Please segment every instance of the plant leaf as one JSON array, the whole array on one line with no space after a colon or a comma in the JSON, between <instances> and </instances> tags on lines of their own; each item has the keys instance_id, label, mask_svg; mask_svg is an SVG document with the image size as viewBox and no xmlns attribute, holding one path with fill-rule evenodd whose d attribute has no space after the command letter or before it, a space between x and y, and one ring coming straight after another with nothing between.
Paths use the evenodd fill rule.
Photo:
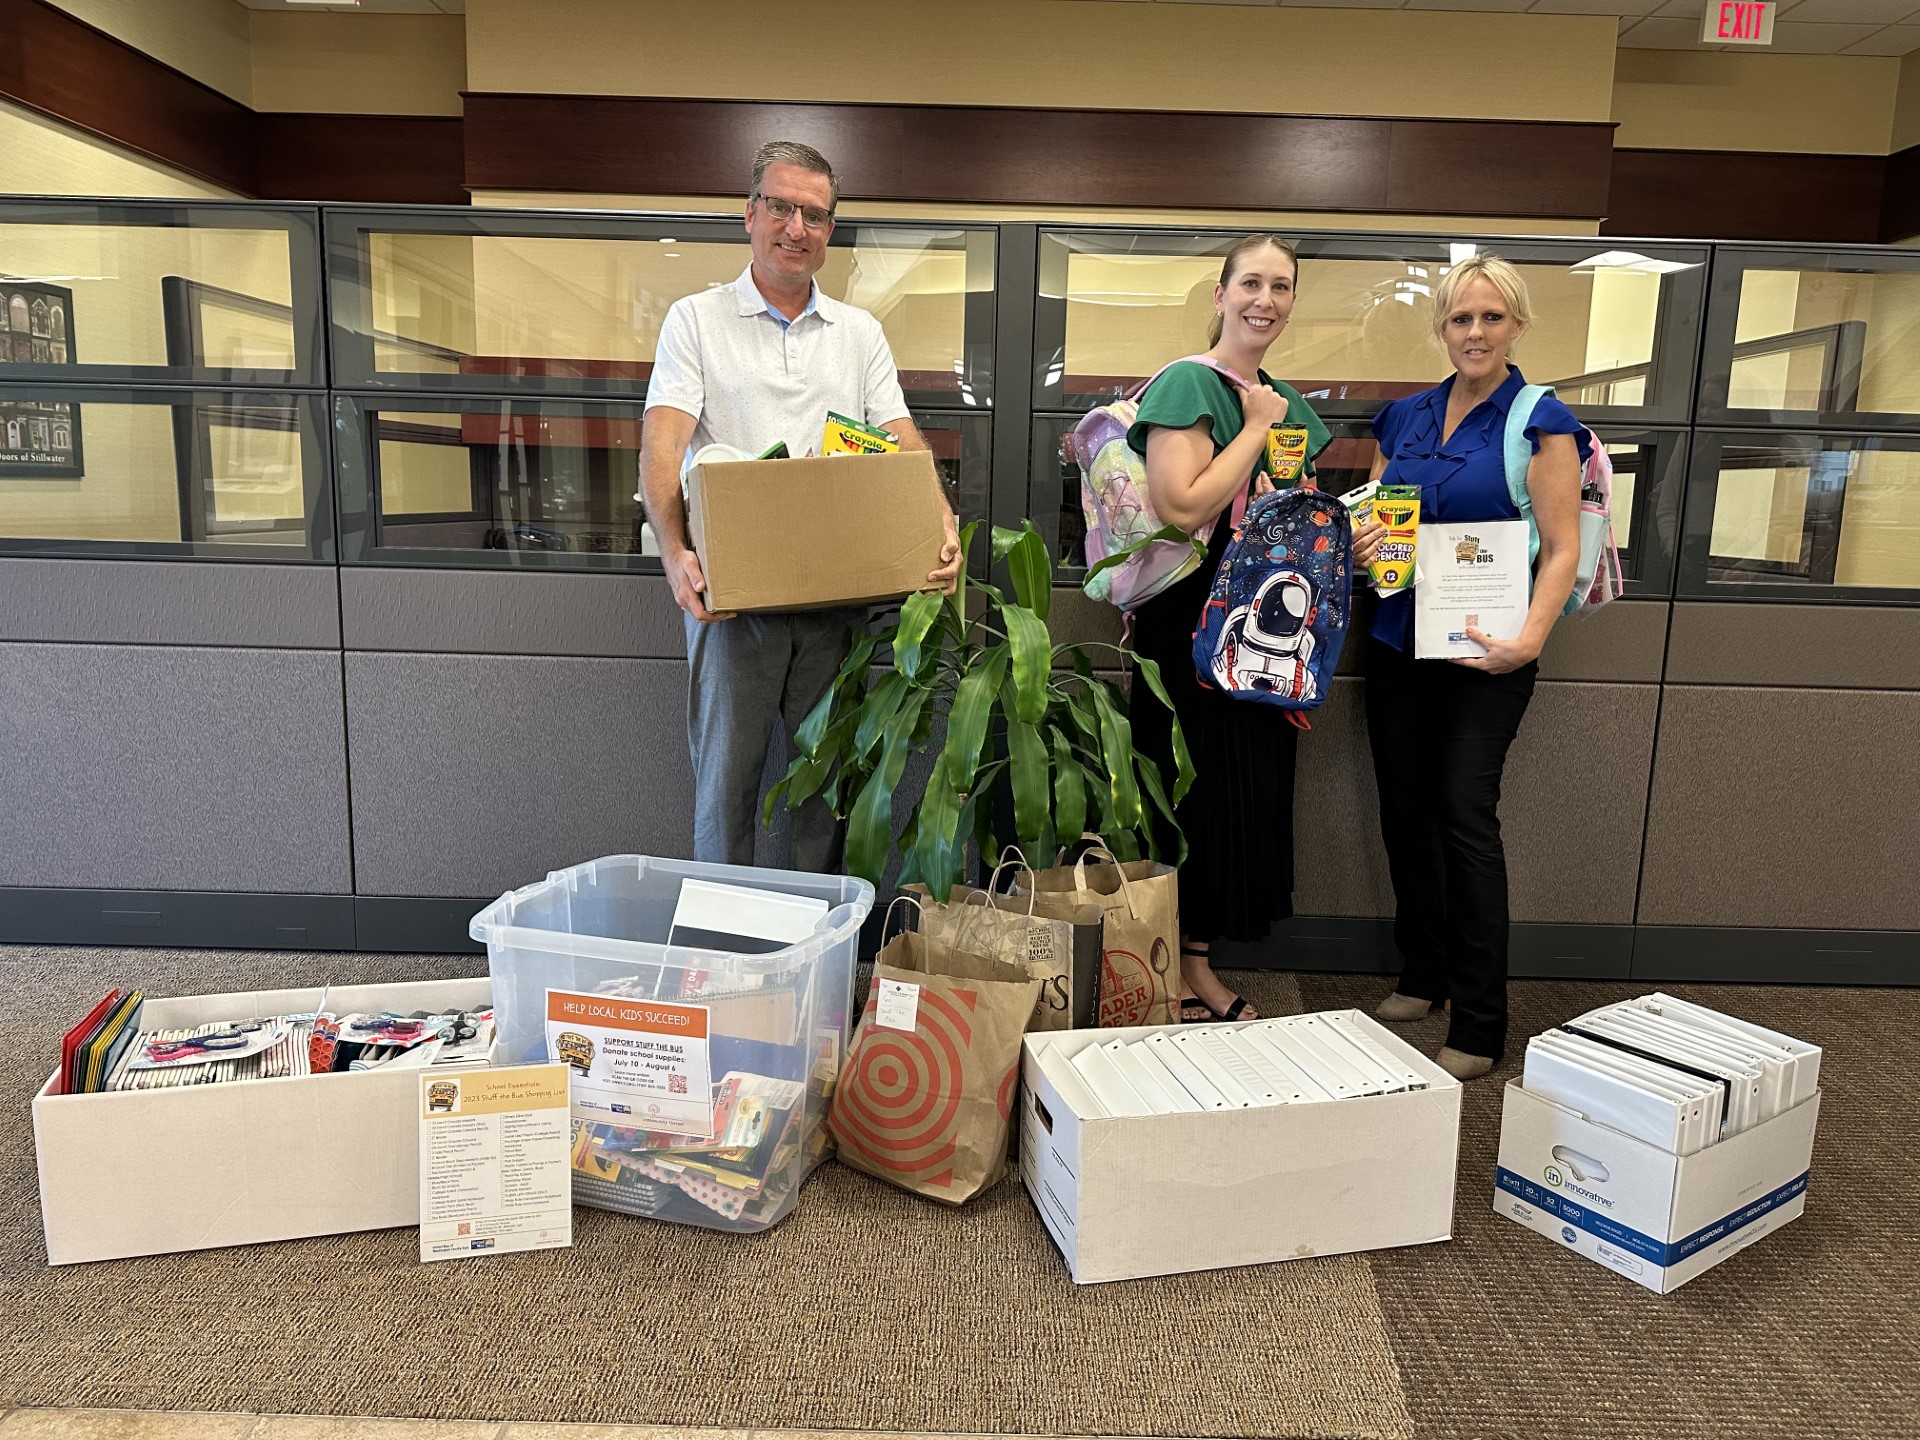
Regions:
<instances>
[{"instance_id":1,"label":"plant leaf","mask_svg":"<svg viewBox=\"0 0 1920 1440\"><path fill-rule=\"evenodd\" d=\"M1172 745L1176 768L1175 782L1172 797L1176 805L1184 798L1195 779L1193 763L1177 714L1173 713L1171 722ZM1174 708L1163 682L1158 662L1136 654L1131 659L1155 696L1172 712Z\"/></svg>"},{"instance_id":2,"label":"plant leaf","mask_svg":"<svg viewBox=\"0 0 1920 1440\"><path fill-rule=\"evenodd\" d=\"M862 705L859 723L854 739L854 757L864 761L870 756L884 733L890 732L895 717L910 686L909 678L903 672L896 670L883 677L867 696Z\"/></svg>"},{"instance_id":3,"label":"plant leaf","mask_svg":"<svg viewBox=\"0 0 1920 1440\"><path fill-rule=\"evenodd\" d=\"M995 697L1000 689L1007 669L1008 652L1005 646L995 646L986 651L978 665L960 680L948 719L948 737L945 762L948 782L957 793L969 793L978 786L976 776L990 712Z\"/></svg>"},{"instance_id":4,"label":"plant leaf","mask_svg":"<svg viewBox=\"0 0 1920 1440\"><path fill-rule=\"evenodd\" d=\"M901 711L901 722L887 728L878 765L861 788L849 819L846 847L846 871L879 887L893 840L893 796L904 771L912 727L925 700L925 691L914 691Z\"/></svg>"},{"instance_id":5,"label":"plant leaf","mask_svg":"<svg viewBox=\"0 0 1920 1440\"><path fill-rule=\"evenodd\" d=\"M877 643L876 636L864 632L855 641L849 655L826 692L795 731L794 746L803 755L813 758L821 739L833 723L833 711L837 701L855 678L864 676Z\"/></svg>"},{"instance_id":6,"label":"plant leaf","mask_svg":"<svg viewBox=\"0 0 1920 1440\"><path fill-rule=\"evenodd\" d=\"M1177 838L1177 855L1169 862L1178 865L1184 863L1188 852L1187 842L1175 816L1173 806L1168 799L1160 769L1149 757L1136 756L1140 781L1159 812L1166 820ZM1150 816L1143 828L1152 844L1153 851L1157 853L1158 826L1152 825Z\"/></svg>"},{"instance_id":7,"label":"plant leaf","mask_svg":"<svg viewBox=\"0 0 1920 1440\"><path fill-rule=\"evenodd\" d=\"M1017 836L1021 844L1030 848L1030 853L1045 855L1054 851L1054 826L1049 799L1049 760L1047 748L1036 726L1016 719L1008 727L1007 737Z\"/></svg>"},{"instance_id":8,"label":"plant leaf","mask_svg":"<svg viewBox=\"0 0 1920 1440\"><path fill-rule=\"evenodd\" d=\"M1024 520L1019 530L996 529L994 536L994 559L1006 561L1017 601L1045 621L1050 613L1053 579L1053 569L1045 540L1029 520Z\"/></svg>"},{"instance_id":9,"label":"plant leaf","mask_svg":"<svg viewBox=\"0 0 1920 1440\"><path fill-rule=\"evenodd\" d=\"M936 592L918 592L907 597L901 606L899 621L892 642L893 661L897 670L918 682L927 656L922 644L942 612L944 597Z\"/></svg>"},{"instance_id":10,"label":"plant leaf","mask_svg":"<svg viewBox=\"0 0 1920 1440\"><path fill-rule=\"evenodd\" d=\"M1002 608L1001 614L1006 626L1012 657L1013 681L1018 698L1017 719L1028 724L1037 724L1043 719L1046 707L1046 689L1052 662L1051 638L1044 621L1026 606L1015 605Z\"/></svg>"},{"instance_id":11,"label":"plant leaf","mask_svg":"<svg viewBox=\"0 0 1920 1440\"><path fill-rule=\"evenodd\" d=\"M1087 569L1085 579L1090 580L1105 571L1124 563L1146 548L1157 543L1171 541L1185 541L1191 544L1199 557L1204 558L1207 552L1206 544L1196 539L1188 532L1177 526L1169 524L1104 557L1098 562Z\"/></svg>"},{"instance_id":12,"label":"plant leaf","mask_svg":"<svg viewBox=\"0 0 1920 1440\"><path fill-rule=\"evenodd\" d=\"M1052 727L1052 746L1054 758L1055 795L1054 820L1057 833L1063 835L1078 835L1086 829L1086 778L1084 768L1074 755L1071 743L1065 732L1055 723ZM1052 853L1050 847L1043 854Z\"/></svg>"},{"instance_id":13,"label":"plant leaf","mask_svg":"<svg viewBox=\"0 0 1920 1440\"><path fill-rule=\"evenodd\" d=\"M1135 776L1130 723L1124 713L1117 708L1106 684L1096 681L1092 694L1100 725L1102 752L1108 770L1112 800L1112 814L1118 828L1129 831L1140 825L1142 819L1141 798Z\"/></svg>"}]
</instances>

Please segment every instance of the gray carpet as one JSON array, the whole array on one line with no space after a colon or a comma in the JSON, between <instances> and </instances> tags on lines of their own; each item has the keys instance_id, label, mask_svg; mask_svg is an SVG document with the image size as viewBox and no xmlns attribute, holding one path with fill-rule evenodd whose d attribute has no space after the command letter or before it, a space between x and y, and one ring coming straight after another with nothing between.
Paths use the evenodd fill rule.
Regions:
<instances>
[{"instance_id":1,"label":"gray carpet","mask_svg":"<svg viewBox=\"0 0 1920 1440\"><path fill-rule=\"evenodd\" d=\"M1920 1272L1907 1205L1920 1123L1909 1097L1888 1080L1891 1068L1912 1066L1920 1020L1920 990L1519 982L1510 987L1516 1043L1500 1071L1467 1087L1453 1243L1369 1257L1418 1436L1574 1440L1718 1440L1920 1436ZM1824 1047L1820 1124L1804 1216L1665 1297L1659 1296L1492 1213L1502 1086L1519 1071L1526 1037L1594 1006L1660 988L1806 1038ZM1302 992L1309 1009L1373 1004L1389 987L1385 979L1303 975ZM1432 1018L1402 1032L1431 1054L1444 1037L1444 1022Z\"/></svg>"},{"instance_id":2,"label":"gray carpet","mask_svg":"<svg viewBox=\"0 0 1920 1440\"><path fill-rule=\"evenodd\" d=\"M1 1401L22 1405L406 1415L433 1418L607 1421L734 1427L1274 1437L1410 1437L1412 1428L1366 1260L1352 1256L1100 1287L1075 1287L1016 1179L956 1213L831 1165L813 1178L794 1217L764 1236L741 1238L580 1209L573 1249L422 1266L410 1229L49 1269L41 1246L30 1137L23 1124L0 1142L0 1201L7 1213L0 1277L12 1301L0 1326ZM16 1000L0 1005L1 1083L22 1120L71 1016L111 983L132 980L156 994L472 973L474 960L23 949L0 952ZM1249 995L1271 1014L1300 1008L1293 976L1251 977ZM1177 1247L1180 1216L1155 1217Z\"/></svg>"}]
</instances>

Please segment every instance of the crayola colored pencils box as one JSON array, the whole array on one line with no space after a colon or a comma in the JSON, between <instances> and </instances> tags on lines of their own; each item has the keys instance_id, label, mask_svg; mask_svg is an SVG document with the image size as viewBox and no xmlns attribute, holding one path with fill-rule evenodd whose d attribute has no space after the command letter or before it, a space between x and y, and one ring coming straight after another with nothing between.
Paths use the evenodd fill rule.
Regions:
<instances>
[{"instance_id":1,"label":"crayola colored pencils box","mask_svg":"<svg viewBox=\"0 0 1920 1440\"><path fill-rule=\"evenodd\" d=\"M1418 487L1382 486L1375 491L1371 500L1371 517L1386 527L1387 533L1368 569L1371 586L1384 595L1407 588L1412 583L1416 559L1420 508Z\"/></svg>"}]
</instances>

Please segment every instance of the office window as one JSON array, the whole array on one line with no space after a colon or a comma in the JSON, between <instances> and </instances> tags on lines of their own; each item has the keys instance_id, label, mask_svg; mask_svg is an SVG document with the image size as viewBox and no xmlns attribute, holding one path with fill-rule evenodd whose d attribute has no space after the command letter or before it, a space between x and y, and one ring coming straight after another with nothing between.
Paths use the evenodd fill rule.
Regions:
<instances>
[{"instance_id":1,"label":"office window","mask_svg":"<svg viewBox=\"0 0 1920 1440\"><path fill-rule=\"evenodd\" d=\"M349 561L656 570L659 547L639 494L643 412L632 403L412 397L336 399L344 557ZM967 519L985 514L989 484L987 417L929 412L915 416Z\"/></svg>"},{"instance_id":2,"label":"office window","mask_svg":"<svg viewBox=\"0 0 1920 1440\"><path fill-rule=\"evenodd\" d=\"M48 379L56 383L125 380L175 380L192 384L320 385L317 231L309 212L160 204L60 205L0 201L0 379Z\"/></svg>"},{"instance_id":3,"label":"office window","mask_svg":"<svg viewBox=\"0 0 1920 1440\"><path fill-rule=\"evenodd\" d=\"M501 387L585 395L644 395L664 317L676 299L733 284L751 258L745 231L731 221L544 217L482 212L474 217L444 216L405 230L383 216L337 217L333 227L337 384L476 391ZM817 281L825 294L868 310L881 321L912 402L970 408L989 402L995 247L991 230L848 224L838 228Z\"/></svg>"},{"instance_id":4,"label":"office window","mask_svg":"<svg viewBox=\"0 0 1920 1440\"><path fill-rule=\"evenodd\" d=\"M1910 599L1920 588L1920 438L1746 433L1702 435L1695 457L1695 482L1689 503L1687 580L1690 591L1736 588L1753 594L1822 592L1860 598Z\"/></svg>"},{"instance_id":5,"label":"office window","mask_svg":"<svg viewBox=\"0 0 1920 1440\"><path fill-rule=\"evenodd\" d=\"M1535 322L1514 353L1530 380L1557 385L1570 405L1597 418L1684 418L1694 320L1703 279L1704 251L1660 246L1654 254L1605 250L1598 241L1483 243L1402 237L1302 237L1300 285L1289 325L1268 354L1267 371L1301 389L1324 414L1357 417L1445 378L1450 368L1431 331L1433 289L1456 260L1486 249L1514 261L1528 284ZM1035 403L1039 409L1084 409L1112 398L1171 359L1205 349L1220 266L1236 235L1089 231L1042 233Z\"/></svg>"},{"instance_id":6,"label":"office window","mask_svg":"<svg viewBox=\"0 0 1920 1440\"><path fill-rule=\"evenodd\" d=\"M1920 423L1920 301L1920 262L1882 253L1732 251L1722 257L1703 381L1702 414L1709 418L1844 425L1864 420Z\"/></svg>"},{"instance_id":7,"label":"office window","mask_svg":"<svg viewBox=\"0 0 1920 1440\"><path fill-rule=\"evenodd\" d=\"M325 499L324 430L316 397L246 393L32 389L0 387L0 550L17 553L142 554L299 560L332 556L332 526Z\"/></svg>"}]
</instances>

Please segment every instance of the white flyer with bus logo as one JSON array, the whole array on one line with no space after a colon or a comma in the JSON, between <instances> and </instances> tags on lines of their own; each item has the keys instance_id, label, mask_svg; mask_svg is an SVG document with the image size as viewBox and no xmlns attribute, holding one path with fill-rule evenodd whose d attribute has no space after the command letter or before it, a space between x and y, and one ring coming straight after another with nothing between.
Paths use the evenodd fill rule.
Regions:
<instances>
[{"instance_id":1,"label":"white flyer with bus logo","mask_svg":"<svg viewBox=\"0 0 1920 1440\"><path fill-rule=\"evenodd\" d=\"M1528 524L1522 519L1456 524L1421 523L1415 591L1415 655L1418 659L1484 656L1485 648L1467 636L1471 628L1494 638L1509 639L1519 636L1528 615L1531 589Z\"/></svg>"},{"instance_id":2,"label":"white flyer with bus logo","mask_svg":"<svg viewBox=\"0 0 1920 1440\"><path fill-rule=\"evenodd\" d=\"M713 1134L709 1007L548 989L546 1034L550 1059L567 1063L571 1076L571 1115L578 1120L707 1139Z\"/></svg>"}]
</instances>

